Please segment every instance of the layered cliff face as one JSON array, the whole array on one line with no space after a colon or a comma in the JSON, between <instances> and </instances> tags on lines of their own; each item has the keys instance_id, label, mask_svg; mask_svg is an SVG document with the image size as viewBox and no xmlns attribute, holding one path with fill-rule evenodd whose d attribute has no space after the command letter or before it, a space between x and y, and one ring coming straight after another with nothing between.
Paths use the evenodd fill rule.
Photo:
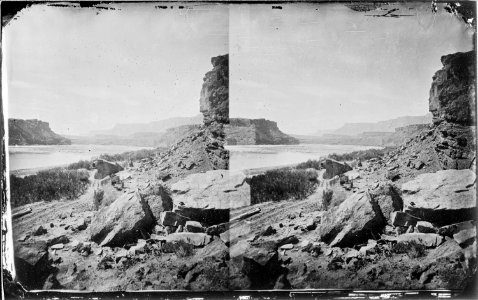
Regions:
<instances>
[{"instance_id":1,"label":"layered cliff face","mask_svg":"<svg viewBox=\"0 0 478 300\"><path fill-rule=\"evenodd\" d=\"M476 52L450 54L442 57L443 68L434 75L430 90L429 109L433 116L433 124L419 130L414 137L405 142L401 147L389 154L390 161L409 167L397 169L401 178L411 178L421 173L429 173L449 169L473 169L476 164L476 117L475 110L476 106L475 89L475 58Z\"/></svg>"},{"instance_id":2,"label":"layered cliff face","mask_svg":"<svg viewBox=\"0 0 478 300\"><path fill-rule=\"evenodd\" d=\"M70 140L59 135L53 132L49 127L49 123L34 119L30 120L14 119L9 119L8 125L9 131L9 145L46 145L71 144Z\"/></svg>"},{"instance_id":3,"label":"layered cliff face","mask_svg":"<svg viewBox=\"0 0 478 300\"><path fill-rule=\"evenodd\" d=\"M475 63L476 51L470 51L470 52L450 54L442 57L441 60L443 68L435 73L430 91L429 104L430 111L433 115L434 123L438 123L445 121L462 125L476 125L476 101L475 80L476 76L475 71Z\"/></svg>"},{"instance_id":4,"label":"layered cliff face","mask_svg":"<svg viewBox=\"0 0 478 300\"><path fill-rule=\"evenodd\" d=\"M229 123L229 66L228 55L213 57L211 61L213 69L206 74L200 96L200 111L204 116L204 125L208 127L213 133L223 136L222 125Z\"/></svg>"},{"instance_id":5,"label":"layered cliff face","mask_svg":"<svg viewBox=\"0 0 478 300\"><path fill-rule=\"evenodd\" d=\"M224 131L223 126L229 119L228 109L229 105L228 92L229 85L228 76L228 55L225 55L212 58L213 70L207 73L205 77L201 92L200 103L200 110L204 117L204 124L196 126L184 126L168 130L164 137L170 147L152 162L145 163L140 169L139 177L144 176L148 178L151 177L151 173L158 179L169 182L175 182L180 178L190 174L205 172L210 170L223 169L227 169L229 160L229 152L224 149Z\"/></svg>"},{"instance_id":6,"label":"layered cliff face","mask_svg":"<svg viewBox=\"0 0 478 300\"><path fill-rule=\"evenodd\" d=\"M225 132L226 134L226 140L229 145L276 145L299 144L299 140L284 133L279 129L276 122L271 121L264 119L249 119L235 118L230 120L230 124L226 126Z\"/></svg>"}]
</instances>

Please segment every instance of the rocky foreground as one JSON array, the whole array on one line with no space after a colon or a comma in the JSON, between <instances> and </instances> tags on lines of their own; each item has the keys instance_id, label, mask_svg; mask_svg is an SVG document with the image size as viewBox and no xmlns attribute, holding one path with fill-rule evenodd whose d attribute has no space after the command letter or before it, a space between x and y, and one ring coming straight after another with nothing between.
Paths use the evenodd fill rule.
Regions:
<instances>
[{"instance_id":1,"label":"rocky foreground","mask_svg":"<svg viewBox=\"0 0 478 300\"><path fill-rule=\"evenodd\" d=\"M467 289L476 277L476 157L475 124L470 112L456 114L454 110L467 110L475 101L474 85L469 84L469 78L474 78L473 55L458 53L442 59L445 67L436 74L430 95L430 109L434 117L434 123L423 129L404 144L383 157L348 164L328 159L320 161L314 169L302 170L315 190L303 199L285 199L275 202L252 202L252 193L257 189L255 175L267 176L268 172L257 174L221 170L227 155L223 147L224 137L221 130L226 120L219 110L211 111L211 105L201 104L207 118L201 130L186 137L160 156L132 163L123 170L112 168L111 174L94 183L83 197L71 202L35 203L17 210L31 208L32 212L13 219L16 263L19 280L28 288L49 289L73 289L97 291L152 289L157 290L189 289L194 290L288 289L319 288L389 289ZM216 80L203 89L203 102L210 97L222 97L224 89L211 89ZM205 82L224 73L212 72Z\"/></svg>"}]
</instances>

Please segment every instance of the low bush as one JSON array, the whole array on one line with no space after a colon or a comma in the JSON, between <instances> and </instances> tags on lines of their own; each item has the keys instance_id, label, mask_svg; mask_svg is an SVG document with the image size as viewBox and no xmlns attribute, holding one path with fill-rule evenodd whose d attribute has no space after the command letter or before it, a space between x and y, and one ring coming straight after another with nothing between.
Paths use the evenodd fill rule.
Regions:
<instances>
[{"instance_id":1,"label":"low bush","mask_svg":"<svg viewBox=\"0 0 478 300\"><path fill-rule=\"evenodd\" d=\"M333 190L329 189L327 189L322 192L322 199L323 209L326 210L329 208L333 198Z\"/></svg>"},{"instance_id":2,"label":"low bush","mask_svg":"<svg viewBox=\"0 0 478 300\"><path fill-rule=\"evenodd\" d=\"M153 149L143 149L134 151L130 151L116 154L101 154L98 158L113 162L118 161L137 161L146 158L152 158L160 153L165 150L161 148L157 148Z\"/></svg>"},{"instance_id":3,"label":"low bush","mask_svg":"<svg viewBox=\"0 0 478 300\"><path fill-rule=\"evenodd\" d=\"M395 149L395 147L386 147L382 149L371 149L349 152L351 153L338 154L334 153L327 156L330 158L339 161L345 161L360 160L362 161L374 158L381 158L387 154L391 151Z\"/></svg>"},{"instance_id":4,"label":"low bush","mask_svg":"<svg viewBox=\"0 0 478 300\"><path fill-rule=\"evenodd\" d=\"M47 201L63 199L75 199L84 193L87 189L88 181L85 181L81 173L76 170L68 170L60 168L56 168L51 170L41 171L35 175L27 176L23 178L12 175L10 177L10 189L11 203L14 207L30 203L41 201Z\"/></svg>"},{"instance_id":5,"label":"low bush","mask_svg":"<svg viewBox=\"0 0 478 300\"><path fill-rule=\"evenodd\" d=\"M194 246L183 241L177 241L175 242L167 242L162 245L162 249L161 250L165 253L174 253L179 257L188 257L193 255L194 253Z\"/></svg>"},{"instance_id":6,"label":"low bush","mask_svg":"<svg viewBox=\"0 0 478 300\"><path fill-rule=\"evenodd\" d=\"M292 199L303 199L313 193L316 187L316 182L309 180L309 173L302 169L298 169L285 168L268 171L265 174L256 176L252 178L250 183L251 189L251 204L255 204L270 201L276 201Z\"/></svg>"},{"instance_id":7,"label":"low bush","mask_svg":"<svg viewBox=\"0 0 478 300\"><path fill-rule=\"evenodd\" d=\"M85 169L90 170L92 169L91 165L91 161L87 160L80 160L80 161L73 163L67 166L67 169L70 170Z\"/></svg>"},{"instance_id":8,"label":"low bush","mask_svg":"<svg viewBox=\"0 0 478 300\"><path fill-rule=\"evenodd\" d=\"M306 162L300 163L296 166L296 169L304 169L313 168L317 170L323 169L322 168L319 160L307 160Z\"/></svg>"},{"instance_id":9,"label":"low bush","mask_svg":"<svg viewBox=\"0 0 478 300\"><path fill-rule=\"evenodd\" d=\"M426 252L426 248L425 246L414 241L409 241L411 242L400 242L393 245L392 250L393 253L401 254L405 253L406 254L411 258L416 258L425 256Z\"/></svg>"}]
</instances>

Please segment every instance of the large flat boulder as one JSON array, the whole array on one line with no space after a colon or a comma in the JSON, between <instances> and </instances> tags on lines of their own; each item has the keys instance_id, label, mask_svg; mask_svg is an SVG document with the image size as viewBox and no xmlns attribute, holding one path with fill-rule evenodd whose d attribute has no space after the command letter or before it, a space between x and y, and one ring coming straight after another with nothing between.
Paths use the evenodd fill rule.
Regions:
<instances>
[{"instance_id":1,"label":"large flat boulder","mask_svg":"<svg viewBox=\"0 0 478 300\"><path fill-rule=\"evenodd\" d=\"M50 273L50 269L47 243L44 241L31 241L27 242L19 243L15 245L14 254L15 267L17 272L18 279L25 287L30 289L41 288L45 280Z\"/></svg>"},{"instance_id":2,"label":"large flat boulder","mask_svg":"<svg viewBox=\"0 0 478 300\"><path fill-rule=\"evenodd\" d=\"M124 168L118 164L113 162L108 161L103 159L98 159L93 162L93 167L97 169L97 171L94 176L95 179L102 179L106 177L114 174L120 171L124 170Z\"/></svg>"},{"instance_id":3,"label":"large flat boulder","mask_svg":"<svg viewBox=\"0 0 478 300\"><path fill-rule=\"evenodd\" d=\"M202 173L192 174L181 180L175 183L171 186L172 196L176 204L182 202L186 207L227 209L251 205L251 198L250 187L246 180L246 175L242 172L222 170L215 170Z\"/></svg>"},{"instance_id":4,"label":"large flat boulder","mask_svg":"<svg viewBox=\"0 0 478 300\"><path fill-rule=\"evenodd\" d=\"M475 184L476 176L471 170L442 170L435 173L427 173L419 175L413 180L407 182L402 185L402 197L404 204L404 211L423 220L442 226L469 220L474 218L476 207L476 189Z\"/></svg>"},{"instance_id":5,"label":"large flat boulder","mask_svg":"<svg viewBox=\"0 0 478 300\"><path fill-rule=\"evenodd\" d=\"M338 175L341 175L347 172L352 170L352 168L348 164L344 162L341 162L328 158L324 159L323 158L320 162L321 166L326 170L324 174L323 175L323 179L330 179Z\"/></svg>"},{"instance_id":6,"label":"large flat boulder","mask_svg":"<svg viewBox=\"0 0 478 300\"><path fill-rule=\"evenodd\" d=\"M168 242L177 242L181 241L192 245L196 247L201 247L206 245L210 243L212 238L208 235L204 233L179 232L181 233L174 233L169 235L165 237L165 241Z\"/></svg>"},{"instance_id":7,"label":"large flat boulder","mask_svg":"<svg viewBox=\"0 0 478 300\"><path fill-rule=\"evenodd\" d=\"M151 184L147 187L140 190L140 194L142 199L147 203L156 222L159 222L160 218L162 212L169 211L173 210L173 200L169 195L164 187L158 183L154 184Z\"/></svg>"},{"instance_id":8,"label":"large flat boulder","mask_svg":"<svg viewBox=\"0 0 478 300\"><path fill-rule=\"evenodd\" d=\"M138 192L134 192L123 195L108 206L103 208L97 212L90 225L90 232L91 240L103 246L123 246L125 243L134 241L142 237L141 232L146 232L153 225L154 221L148 206L142 199Z\"/></svg>"},{"instance_id":9,"label":"large flat boulder","mask_svg":"<svg viewBox=\"0 0 478 300\"><path fill-rule=\"evenodd\" d=\"M396 190L393 186L389 184L385 184L380 186L374 190L370 194L374 201L378 204L383 215L388 224L392 224L392 213L397 211L401 211L403 208L403 201L400 196Z\"/></svg>"},{"instance_id":10,"label":"large flat boulder","mask_svg":"<svg viewBox=\"0 0 478 300\"><path fill-rule=\"evenodd\" d=\"M443 241L443 237L437 234L431 233L404 233L406 234L399 235L397 238L397 242L406 243L415 242L415 243L423 245L428 248L435 247L439 246Z\"/></svg>"},{"instance_id":11,"label":"large flat boulder","mask_svg":"<svg viewBox=\"0 0 478 300\"><path fill-rule=\"evenodd\" d=\"M373 238L373 234L380 232L385 225L385 221L377 204L372 202L369 193L361 192L352 195L343 202L336 208L323 216L322 221L317 230L322 241L328 243L332 246L349 247L365 242L370 238Z\"/></svg>"}]
</instances>

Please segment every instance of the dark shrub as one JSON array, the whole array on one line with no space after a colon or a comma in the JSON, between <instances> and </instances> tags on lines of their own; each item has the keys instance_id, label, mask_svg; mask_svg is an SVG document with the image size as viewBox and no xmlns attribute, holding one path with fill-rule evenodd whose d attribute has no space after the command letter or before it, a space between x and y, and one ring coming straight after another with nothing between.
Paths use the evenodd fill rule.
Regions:
<instances>
[{"instance_id":1,"label":"dark shrub","mask_svg":"<svg viewBox=\"0 0 478 300\"><path fill-rule=\"evenodd\" d=\"M327 156L330 158L339 161L348 161L357 160L357 159L362 161L367 160L373 158L381 158L396 148L394 147L386 147L382 149L372 149L356 151L350 152L351 153L338 154L334 153Z\"/></svg>"},{"instance_id":2,"label":"dark shrub","mask_svg":"<svg viewBox=\"0 0 478 300\"><path fill-rule=\"evenodd\" d=\"M143 149L135 151L131 151L115 154L101 154L98 158L113 162L118 161L137 161L146 158L152 158L159 154L165 150L165 148L157 148L153 149Z\"/></svg>"},{"instance_id":3,"label":"dark shrub","mask_svg":"<svg viewBox=\"0 0 478 300\"><path fill-rule=\"evenodd\" d=\"M82 180L82 174L76 170L67 170L58 168L45 171L41 171L37 174L28 176L21 178L14 175L10 175L10 190L11 202L14 207L43 200L44 201L58 200L63 198L70 199L74 199L78 197L86 191L88 185L87 181Z\"/></svg>"},{"instance_id":4,"label":"dark shrub","mask_svg":"<svg viewBox=\"0 0 478 300\"><path fill-rule=\"evenodd\" d=\"M322 168L320 162L321 161L315 160L307 160L306 162L300 163L295 167L298 169L302 169L313 168L317 170L323 169Z\"/></svg>"},{"instance_id":5,"label":"dark shrub","mask_svg":"<svg viewBox=\"0 0 478 300\"><path fill-rule=\"evenodd\" d=\"M80 169L84 169L91 170L91 161L87 160L81 160L79 161L71 164L67 166L67 169L72 170Z\"/></svg>"},{"instance_id":6,"label":"dark shrub","mask_svg":"<svg viewBox=\"0 0 478 300\"><path fill-rule=\"evenodd\" d=\"M426 248L425 246L414 241L409 241L411 242L400 242L393 245L392 250L393 253L401 254L405 253L406 254L411 258L416 258L424 256L426 253Z\"/></svg>"},{"instance_id":7,"label":"dark shrub","mask_svg":"<svg viewBox=\"0 0 478 300\"><path fill-rule=\"evenodd\" d=\"M329 189L327 189L322 192L322 199L323 209L326 210L329 208L333 197L333 190Z\"/></svg>"},{"instance_id":8,"label":"dark shrub","mask_svg":"<svg viewBox=\"0 0 478 300\"><path fill-rule=\"evenodd\" d=\"M251 204L255 204L270 201L277 201L291 199L303 199L312 194L316 187L316 183L309 180L309 173L302 169L295 169L286 168L282 169L268 171L262 175L254 176L251 180L250 184L251 188Z\"/></svg>"},{"instance_id":9,"label":"dark shrub","mask_svg":"<svg viewBox=\"0 0 478 300\"><path fill-rule=\"evenodd\" d=\"M194 246L183 241L177 241L175 242L167 242L162 245L162 249L161 250L165 253L174 253L179 257L188 257L193 255L194 253Z\"/></svg>"}]
</instances>

